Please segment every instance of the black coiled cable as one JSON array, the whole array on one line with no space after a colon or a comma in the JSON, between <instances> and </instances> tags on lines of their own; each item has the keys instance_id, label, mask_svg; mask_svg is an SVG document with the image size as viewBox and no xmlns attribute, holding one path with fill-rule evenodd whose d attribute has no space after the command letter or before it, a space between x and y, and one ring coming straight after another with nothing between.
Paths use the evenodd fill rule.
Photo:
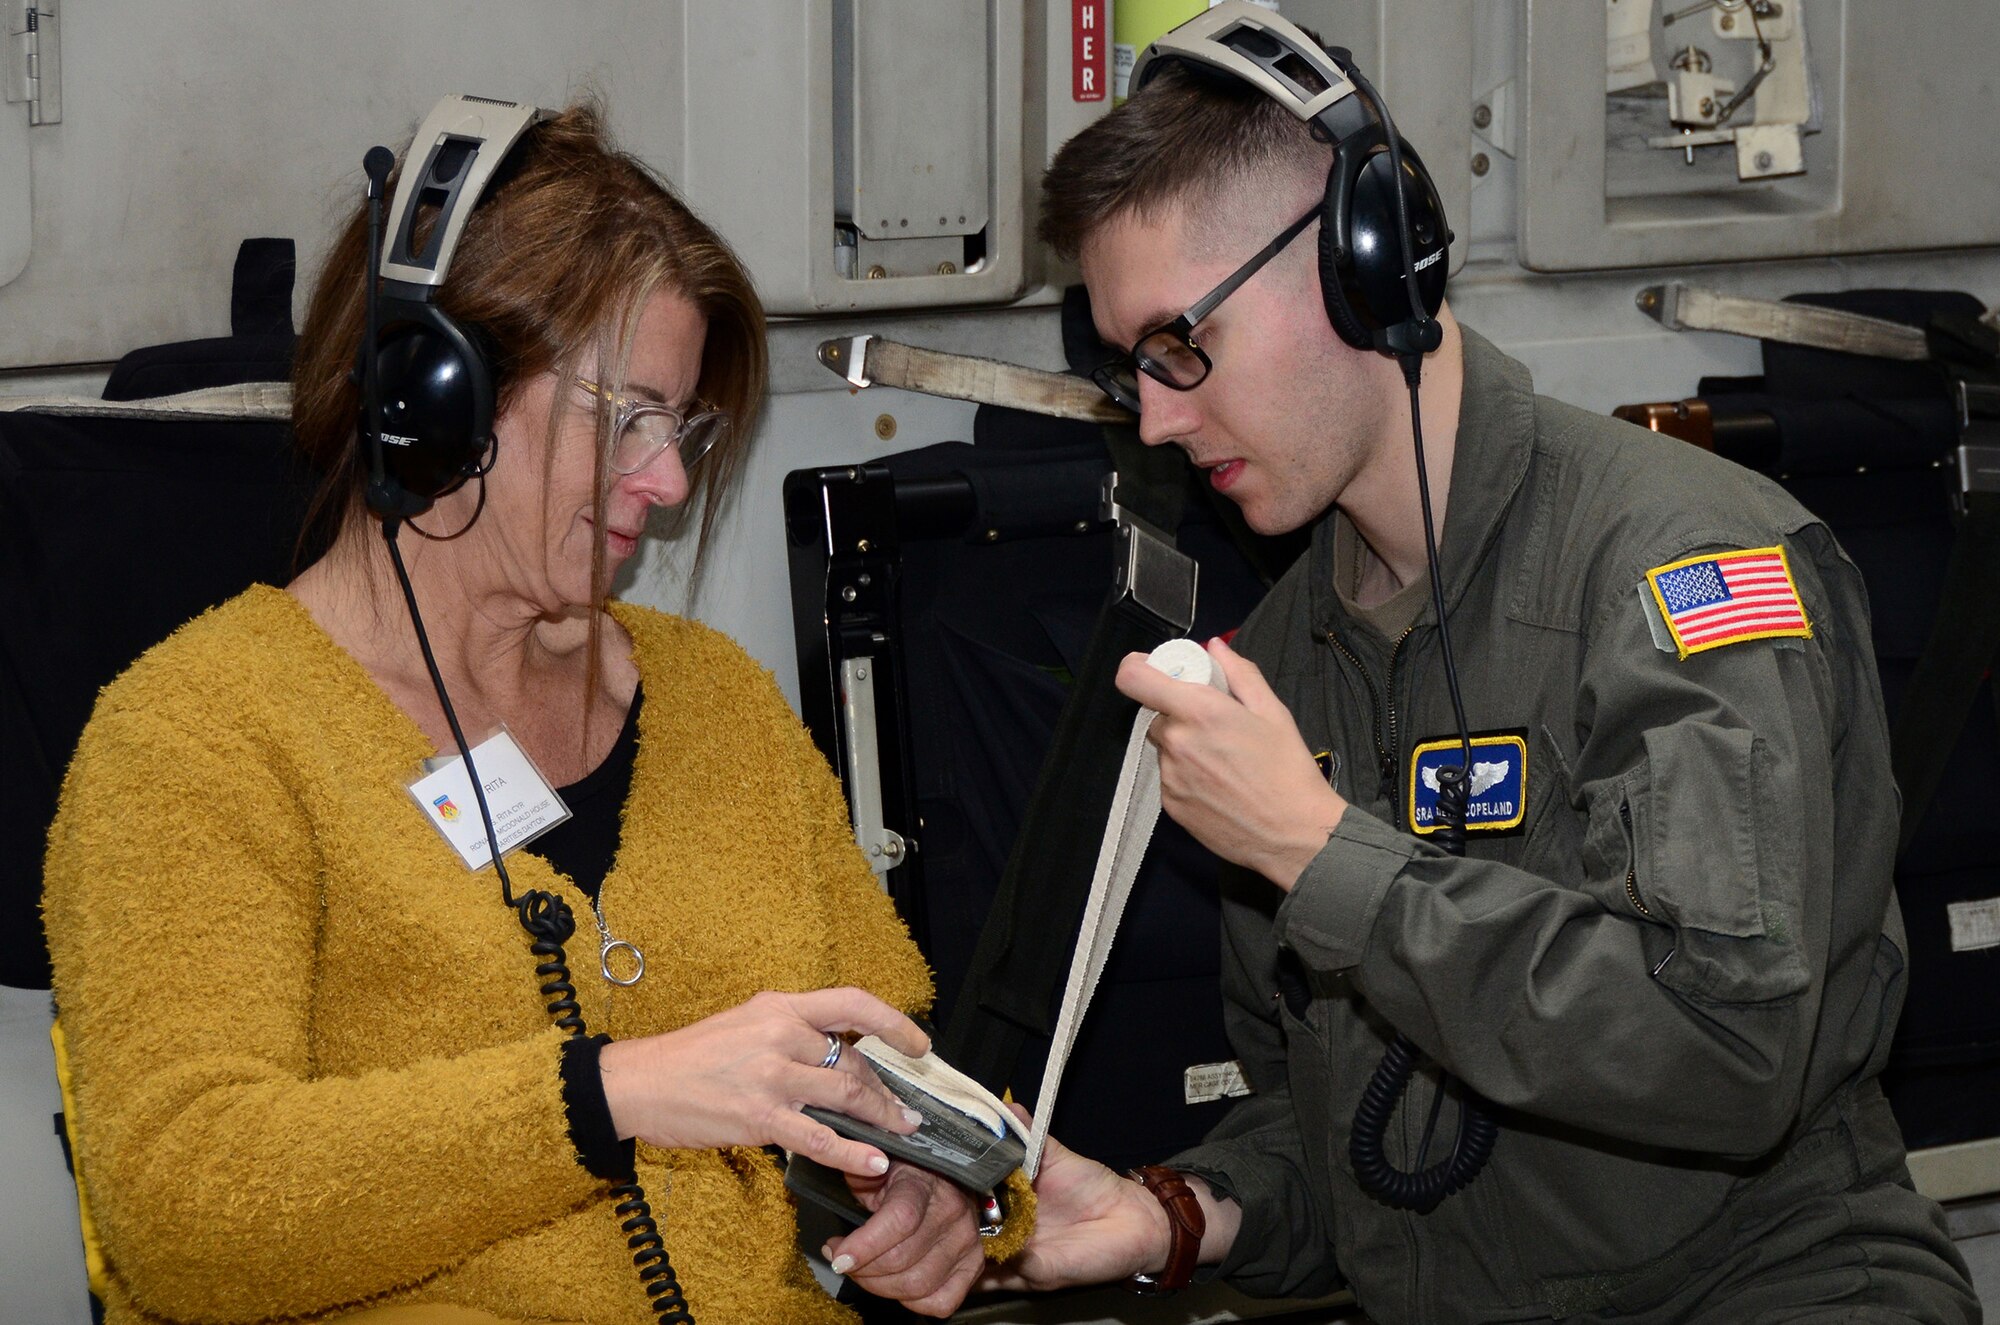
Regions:
<instances>
[{"instance_id":1,"label":"black coiled cable","mask_svg":"<svg viewBox=\"0 0 2000 1325\"><path fill-rule=\"evenodd\" d=\"M534 890L523 895L515 905L520 923L535 940L530 946L531 953L543 959L535 968L535 974L543 980L538 990L547 1002L547 1011L556 1025L570 1035L581 1036L585 1030L567 966L564 945L575 932L574 914L564 899L545 891Z\"/></svg>"},{"instance_id":2,"label":"black coiled cable","mask_svg":"<svg viewBox=\"0 0 2000 1325\"><path fill-rule=\"evenodd\" d=\"M1419 1050L1407 1035L1398 1032L1368 1083L1354 1115L1349 1150L1359 1185L1389 1206L1425 1214L1476 1178L1490 1156L1499 1128L1476 1094L1466 1089L1459 1100L1459 1127L1452 1154L1446 1161L1424 1169L1444 1098L1454 1079L1442 1074L1418 1151L1415 1172L1401 1172L1387 1159L1384 1140L1392 1115L1414 1072ZM1462 764L1438 769L1437 841L1451 856L1465 855L1472 747L1451 646L1421 427L1420 381L1423 350L1435 348L1440 338L1418 290L1401 143L1386 104L1367 79L1349 60L1335 59L1373 109L1383 128L1390 165L1404 274L1415 333L1395 350L1409 393L1416 467L1432 603L1439 633L1441 657L1461 745Z\"/></svg>"},{"instance_id":3,"label":"black coiled cable","mask_svg":"<svg viewBox=\"0 0 2000 1325\"><path fill-rule=\"evenodd\" d=\"M514 904L522 927L534 938L529 950L542 959L535 968L550 1016L557 1026L573 1037L585 1036L585 1027L574 993L563 946L575 931L574 913L563 897L534 889L522 895ZM618 1203L614 1208L650 1307L659 1320L694 1325L694 1319L684 1297L644 1191L634 1175L610 1189Z\"/></svg>"},{"instance_id":4,"label":"black coiled cable","mask_svg":"<svg viewBox=\"0 0 2000 1325\"><path fill-rule=\"evenodd\" d=\"M429 674L466 770L487 838L492 863L502 887L502 897L531 938L530 950L539 960L535 969L550 1018L569 1036L583 1038L585 1030L563 946L576 931L573 911L562 897L538 889L514 897L483 787L430 646L397 540L398 518L389 515L383 519L383 533ZM682 1325L694 1325L694 1318L687 1305L644 1192L634 1175L611 1189L636 1270L656 1319Z\"/></svg>"},{"instance_id":5,"label":"black coiled cable","mask_svg":"<svg viewBox=\"0 0 2000 1325\"><path fill-rule=\"evenodd\" d=\"M1468 769L1470 761L1469 754L1462 765L1440 767L1436 773L1439 787L1435 810L1440 824L1434 836L1443 850L1456 857L1463 857L1467 840L1469 789Z\"/></svg>"},{"instance_id":6,"label":"black coiled cable","mask_svg":"<svg viewBox=\"0 0 2000 1325\"><path fill-rule=\"evenodd\" d=\"M1459 1100L1459 1126L1451 1157L1425 1169L1423 1165L1450 1077L1441 1079L1413 1173L1400 1171L1387 1158L1382 1140L1397 1104L1412 1077L1419 1052L1408 1036L1398 1033L1365 1088L1355 1114L1349 1149L1357 1180L1363 1188L1392 1207L1427 1215L1448 1196L1469 1184L1486 1163L1498 1134L1498 1124L1469 1095Z\"/></svg>"},{"instance_id":7,"label":"black coiled cable","mask_svg":"<svg viewBox=\"0 0 2000 1325\"><path fill-rule=\"evenodd\" d=\"M659 1320L694 1325L694 1319L688 1308L643 1191L636 1181L614 1185L612 1195L620 1201L614 1211L622 1219L621 1228L627 1235L627 1244L649 1300L649 1305Z\"/></svg>"},{"instance_id":8,"label":"black coiled cable","mask_svg":"<svg viewBox=\"0 0 2000 1325\"><path fill-rule=\"evenodd\" d=\"M1448 1074L1441 1077L1420 1144L1414 1173L1399 1171L1387 1158L1384 1140L1391 1117L1412 1076L1419 1051L1407 1035L1398 1032L1366 1086L1352 1123L1349 1152L1359 1184L1390 1207L1425 1214L1475 1178L1490 1157L1499 1129L1477 1095L1467 1089L1458 1101L1461 1119L1450 1159L1424 1169L1434 1135L1443 1098L1453 1081ZM1445 671L1461 742L1462 764L1438 768L1437 839L1447 853L1462 858L1466 847L1471 746L1449 641L1422 442L1418 390L1413 373L1410 394L1422 511L1434 611L1438 620Z\"/></svg>"}]
</instances>

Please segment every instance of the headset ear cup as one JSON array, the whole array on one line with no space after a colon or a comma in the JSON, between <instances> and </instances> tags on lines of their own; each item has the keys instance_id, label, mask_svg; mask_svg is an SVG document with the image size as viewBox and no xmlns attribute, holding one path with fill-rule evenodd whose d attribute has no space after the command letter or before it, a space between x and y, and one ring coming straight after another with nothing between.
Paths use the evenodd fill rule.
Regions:
<instances>
[{"instance_id":1,"label":"headset ear cup","mask_svg":"<svg viewBox=\"0 0 2000 1325\"><path fill-rule=\"evenodd\" d=\"M1343 291L1356 321L1371 333L1371 344L1380 339L1372 334L1415 320L1406 284L1402 224L1397 212L1393 166L1385 144L1374 148L1356 171L1352 187L1348 278ZM1415 266L1418 298L1426 316L1434 316L1442 303L1447 268L1443 254L1450 240L1433 183L1408 143L1400 143L1403 156L1403 186L1412 240L1410 257Z\"/></svg>"},{"instance_id":2,"label":"headset ear cup","mask_svg":"<svg viewBox=\"0 0 2000 1325\"><path fill-rule=\"evenodd\" d=\"M462 481L481 459L491 434L494 403L491 374L485 358L465 329L434 307L419 304L383 333L378 354L378 388L381 404L384 471L403 491L426 504Z\"/></svg>"},{"instance_id":3,"label":"headset ear cup","mask_svg":"<svg viewBox=\"0 0 2000 1325\"><path fill-rule=\"evenodd\" d=\"M1354 311L1347 294L1348 264L1343 263L1341 249L1350 247L1342 243L1343 218L1348 215L1347 202L1351 200L1351 178L1346 168L1350 161L1346 154L1336 152L1328 177L1318 236L1318 268L1322 299L1330 325L1345 343L1357 349L1372 347L1372 335Z\"/></svg>"},{"instance_id":4,"label":"headset ear cup","mask_svg":"<svg viewBox=\"0 0 2000 1325\"><path fill-rule=\"evenodd\" d=\"M1406 140L1399 140L1405 169L1410 222L1414 240L1413 259L1419 267L1417 275L1418 295L1427 315L1434 317L1442 306L1447 282L1449 258L1446 252L1454 236L1447 223L1442 201L1435 183L1418 154Z\"/></svg>"}]
</instances>

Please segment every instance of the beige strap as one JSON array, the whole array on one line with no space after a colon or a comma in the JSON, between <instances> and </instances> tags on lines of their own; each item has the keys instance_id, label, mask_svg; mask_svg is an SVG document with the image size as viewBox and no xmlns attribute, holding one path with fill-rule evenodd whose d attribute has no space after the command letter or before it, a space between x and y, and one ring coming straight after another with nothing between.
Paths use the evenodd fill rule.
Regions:
<instances>
[{"instance_id":1,"label":"beige strap","mask_svg":"<svg viewBox=\"0 0 2000 1325\"><path fill-rule=\"evenodd\" d=\"M1023 1168L1031 1180L1037 1175L1065 1066L1106 963L1120 920L1162 808L1157 749L1146 739L1156 712L1141 708L1132 727L1107 822L1036 1102ZM1148 663L1175 679L1208 684L1228 694L1226 680L1202 646L1184 637L1166 641L1151 652Z\"/></svg>"},{"instance_id":2,"label":"beige strap","mask_svg":"<svg viewBox=\"0 0 2000 1325\"><path fill-rule=\"evenodd\" d=\"M857 387L879 385L983 404L996 405L1065 419L1108 424L1131 424L1135 416L1114 404L1087 380L977 357L945 353L863 335L822 342L817 353L822 363Z\"/></svg>"},{"instance_id":3,"label":"beige strap","mask_svg":"<svg viewBox=\"0 0 2000 1325\"><path fill-rule=\"evenodd\" d=\"M29 411L69 416L194 421L290 421L293 391L287 382L241 384L195 390L164 397L124 401L112 401L76 396L0 397L0 413Z\"/></svg>"},{"instance_id":4,"label":"beige strap","mask_svg":"<svg viewBox=\"0 0 2000 1325\"><path fill-rule=\"evenodd\" d=\"M1898 360L1923 360L1931 357L1923 329L1841 310L1796 303L1731 296L1675 282L1642 289L1638 297L1638 307L1670 330L1717 331L1817 348Z\"/></svg>"}]
</instances>

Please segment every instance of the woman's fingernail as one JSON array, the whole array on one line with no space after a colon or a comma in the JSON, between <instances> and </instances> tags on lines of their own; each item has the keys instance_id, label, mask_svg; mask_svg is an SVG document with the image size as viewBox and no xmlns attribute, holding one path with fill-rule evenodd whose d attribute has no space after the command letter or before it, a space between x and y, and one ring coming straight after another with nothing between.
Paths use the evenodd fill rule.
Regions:
<instances>
[{"instance_id":1,"label":"woman's fingernail","mask_svg":"<svg viewBox=\"0 0 2000 1325\"><path fill-rule=\"evenodd\" d=\"M823 1245L820 1250L822 1259L830 1263L835 1258L830 1243Z\"/></svg>"},{"instance_id":2,"label":"woman's fingernail","mask_svg":"<svg viewBox=\"0 0 2000 1325\"><path fill-rule=\"evenodd\" d=\"M879 1175L885 1173L890 1165L886 1157L878 1154L870 1157L866 1165L870 1172Z\"/></svg>"},{"instance_id":3,"label":"woman's fingernail","mask_svg":"<svg viewBox=\"0 0 2000 1325\"><path fill-rule=\"evenodd\" d=\"M854 1265L853 1257L846 1255L842 1255L830 1262L830 1269L837 1275L845 1275Z\"/></svg>"},{"instance_id":4,"label":"woman's fingernail","mask_svg":"<svg viewBox=\"0 0 2000 1325\"><path fill-rule=\"evenodd\" d=\"M919 1111L906 1107L902 1109L903 1120L914 1126L923 1124L924 1117Z\"/></svg>"}]
</instances>

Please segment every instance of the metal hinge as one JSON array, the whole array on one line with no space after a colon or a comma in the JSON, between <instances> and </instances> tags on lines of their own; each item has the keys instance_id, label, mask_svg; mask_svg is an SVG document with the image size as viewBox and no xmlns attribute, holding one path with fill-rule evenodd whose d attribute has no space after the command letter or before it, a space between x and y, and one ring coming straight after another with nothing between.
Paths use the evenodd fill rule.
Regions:
<instances>
[{"instance_id":1,"label":"metal hinge","mask_svg":"<svg viewBox=\"0 0 2000 1325\"><path fill-rule=\"evenodd\" d=\"M6 0L7 24L4 77L6 102L27 102L32 126L58 123L61 119L61 50L57 0Z\"/></svg>"}]
</instances>

